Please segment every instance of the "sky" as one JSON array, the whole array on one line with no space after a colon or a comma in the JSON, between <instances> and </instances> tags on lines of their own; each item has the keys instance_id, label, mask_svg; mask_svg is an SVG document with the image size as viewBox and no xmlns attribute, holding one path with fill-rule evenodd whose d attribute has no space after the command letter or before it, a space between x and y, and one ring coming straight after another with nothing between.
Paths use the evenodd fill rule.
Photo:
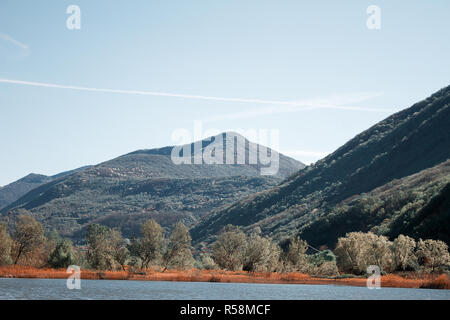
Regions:
<instances>
[{"instance_id":1,"label":"sky","mask_svg":"<svg viewBox=\"0 0 450 320\"><path fill-rule=\"evenodd\" d=\"M331 152L359 133L392 114L409 106L450 84L449 1L323 1L209 0L173 1L1 0L0 8L0 185L6 185L32 172L50 175L86 165L96 164L135 150L173 145L172 133L179 128L194 132L194 121L201 121L203 130L279 130L279 151L306 163L314 162ZM80 7L80 29L67 29L67 9L71 4ZM365 11L371 4L380 8L380 29L369 29L366 22L371 15Z\"/></svg>"}]
</instances>

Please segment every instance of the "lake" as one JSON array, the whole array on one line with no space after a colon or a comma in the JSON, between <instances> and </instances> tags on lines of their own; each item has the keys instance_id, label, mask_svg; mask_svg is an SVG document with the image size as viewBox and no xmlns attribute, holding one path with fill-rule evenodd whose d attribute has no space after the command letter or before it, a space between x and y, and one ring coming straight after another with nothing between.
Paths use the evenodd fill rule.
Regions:
<instances>
[{"instance_id":1,"label":"lake","mask_svg":"<svg viewBox=\"0 0 450 320\"><path fill-rule=\"evenodd\" d=\"M433 299L450 300L450 290L415 289L393 288L369 289L365 287L356 287L333 285L270 284L224 283L198 282L133 281L113 280L81 280L81 289L68 290L64 279L36 279L0 278L0 299L128 299L137 299L156 300L160 299L175 300L183 300L187 299L202 300L216 299L221 300L266 300L270 299L277 300L299 300L322 299L344 300L365 299L424 299L428 300Z\"/></svg>"}]
</instances>

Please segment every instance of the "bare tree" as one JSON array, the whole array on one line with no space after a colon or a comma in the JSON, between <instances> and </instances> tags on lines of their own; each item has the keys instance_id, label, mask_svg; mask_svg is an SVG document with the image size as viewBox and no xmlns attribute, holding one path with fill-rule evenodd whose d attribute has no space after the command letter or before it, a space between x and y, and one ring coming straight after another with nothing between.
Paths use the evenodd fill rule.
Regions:
<instances>
[{"instance_id":1,"label":"bare tree","mask_svg":"<svg viewBox=\"0 0 450 320\"><path fill-rule=\"evenodd\" d=\"M17 219L15 227L15 231L13 235L14 245L14 265L16 265L21 257L26 254L30 253L34 250L38 248L43 244L44 240L44 229L41 223L37 222L32 216L28 215L20 215Z\"/></svg>"}]
</instances>

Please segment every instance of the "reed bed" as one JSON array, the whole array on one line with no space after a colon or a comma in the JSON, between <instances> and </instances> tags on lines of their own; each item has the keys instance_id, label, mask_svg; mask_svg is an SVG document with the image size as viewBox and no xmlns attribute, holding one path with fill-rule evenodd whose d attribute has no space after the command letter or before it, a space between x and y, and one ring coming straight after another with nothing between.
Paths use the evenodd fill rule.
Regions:
<instances>
[{"instance_id":1,"label":"reed bed","mask_svg":"<svg viewBox=\"0 0 450 320\"><path fill-rule=\"evenodd\" d=\"M200 270L196 269L188 270L167 270L163 271L158 268L151 268L143 271L133 272L129 270L119 271L109 271L87 270L83 269L81 272L81 279L98 280L104 279L111 280L127 280L162 281L206 282L237 283L269 283L314 284L328 284L358 286L366 286L367 279L363 277L339 277L335 278L329 277L315 277L307 274L292 272L294 273L251 273L242 271L238 272L219 270ZM450 289L450 281L447 275L407 275L389 274L381 277L381 287ZM38 268L27 266L0 266L0 277L7 278L39 278L66 279L71 275L64 269Z\"/></svg>"}]
</instances>

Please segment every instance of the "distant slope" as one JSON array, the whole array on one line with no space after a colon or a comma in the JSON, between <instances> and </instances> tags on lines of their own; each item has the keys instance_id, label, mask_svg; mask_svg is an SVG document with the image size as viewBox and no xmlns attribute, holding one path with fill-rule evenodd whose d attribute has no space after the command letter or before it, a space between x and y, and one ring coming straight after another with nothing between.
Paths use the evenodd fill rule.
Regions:
<instances>
[{"instance_id":1,"label":"distant slope","mask_svg":"<svg viewBox=\"0 0 450 320\"><path fill-rule=\"evenodd\" d=\"M81 168L61 173L53 176L49 176L38 174L32 173L18 180L7 185L0 189L0 209L4 208L14 202L27 193L37 187L41 185L65 176L83 169L88 167L83 167Z\"/></svg>"},{"instance_id":2,"label":"distant slope","mask_svg":"<svg viewBox=\"0 0 450 320\"><path fill-rule=\"evenodd\" d=\"M283 155L279 158L280 171L274 176L261 176L260 171L262 164L257 163L200 165L188 164L175 165L170 158L172 147L136 151L39 186L5 208L1 211L4 217L11 217L25 210L33 214L49 228L56 228L60 233L77 238L81 237L83 228L94 221L122 228L126 236L130 237L138 230L137 225L139 221L153 217L166 226L182 219L186 224L192 224L209 211L275 185L282 179L304 167L302 163ZM247 153L254 150L250 142L241 136L237 137ZM220 136L216 136L212 139L203 141L203 149L209 146L219 145ZM225 146L224 153L233 146L229 141Z\"/></svg>"},{"instance_id":3,"label":"distant slope","mask_svg":"<svg viewBox=\"0 0 450 320\"><path fill-rule=\"evenodd\" d=\"M265 234L270 234L279 239L299 233L315 219L331 212L334 207L342 201L352 196L367 192L392 180L404 177L434 166L450 158L450 86L437 92L427 99L391 116L358 135L327 157L293 175L277 186L213 212L192 230L193 238L197 241L206 240L218 232L225 225L231 223L249 228L260 226Z\"/></svg>"},{"instance_id":4,"label":"distant slope","mask_svg":"<svg viewBox=\"0 0 450 320\"><path fill-rule=\"evenodd\" d=\"M314 246L326 245L333 248L337 237L353 231L373 232L394 238L401 234L407 234L416 238L428 238L439 239L450 243L450 160L438 165L403 178L394 180L367 193L350 197L334 207L330 212L326 212L321 216L316 216L314 221L303 228L301 236Z\"/></svg>"},{"instance_id":5,"label":"distant slope","mask_svg":"<svg viewBox=\"0 0 450 320\"><path fill-rule=\"evenodd\" d=\"M34 174L30 174L10 184L9 184L4 187L0 189L0 209L6 206L15 201L23 195L38 186L47 182L51 181L50 177L43 175Z\"/></svg>"}]
</instances>

